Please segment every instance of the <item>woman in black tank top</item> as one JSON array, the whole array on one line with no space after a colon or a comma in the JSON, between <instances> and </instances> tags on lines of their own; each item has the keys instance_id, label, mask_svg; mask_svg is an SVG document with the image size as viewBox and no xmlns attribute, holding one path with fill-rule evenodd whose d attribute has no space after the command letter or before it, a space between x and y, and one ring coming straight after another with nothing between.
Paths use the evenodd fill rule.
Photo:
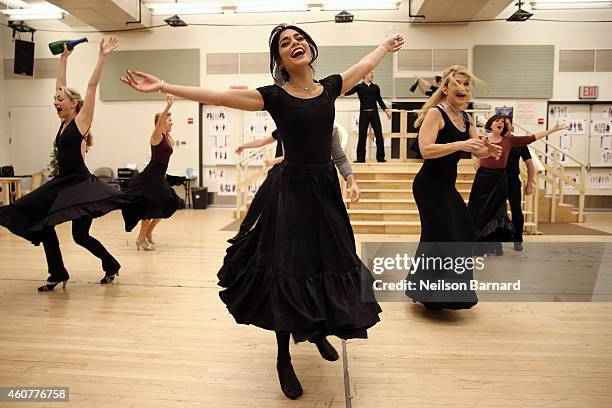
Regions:
<instances>
[{"instance_id":1,"label":"woman in black tank top","mask_svg":"<svg viewBox=\"0 0 612 408\"><path fill-rule=\"evenodd\" d=\"M472 268L465 268L458 264L472 255L472 247L475 236L475 230L470 214L463 198L455 187L457 175L457 166L462 151L470 152L478 157L488 157L492 155L499 155L501 149L479 139L475 128L468 114L463 111L471 96L471 83L473 76L463 66L451 66L444 72L441 90L429 99L424 105L415 125L420 127L418 140L420 150L425 160L413 183L414 197L419 210L421 225L421 235L416 257L439 259L445 260L449 257L457 267L445 268L439 267L419 268L412 274L408 274L407 281L412 285L405 294L416 302L421 302L425 307L435 309L467 309L478 303L475 292L468 290L453 291L431 289L431 283L468 284L473 277Z\"/></svg>"},{"instance_id":2,"label":"woman in black tank top","mask_svg":"<svg viewBox=\"0 0 612 408\"><path fill-rule=\"evenodd\" d=\"M162 219L171 217L177 209L184 207L184 202L179 197L166 179L166 173L169 161L173 151L170 133L172 126L171 115L169 111L173 103L172 95L168 95L165 110L155 115L155 128L150 138L151 158L145 169L131 180L126 191L144 196L146 203L137 207L126 208L122 210L127 229L130 230L141 220L140 232L136 242L137 249L154 250L152 235L153 230Z\"/></svg>"},{"instance_id":3,"label":"woman in black tank top","mask_svg":"<svg viewBox=\"0 0 612 408\"><path fill-rule=\"evenodd\" d=\"M43 244L47 260L49 276L46 284L38 288L39 292L53 290L58 283L63 282L64 286L70 277L64 265L54 226L72 220L72 234L76 243L85 248L100 259L105 275L99 283L110 283L119 272L120 264L104 247L101 243L88 234L93 219L116 209L129 205L135 201L136 197L126 194L103 182L89 172L82 157L91 145L91 138L90 128L93 116L97 88L106 56L118 46L116 37L108 37L101 42L98 62L89 81L86 95L83 100L77 90L66 87L66 71L67 59L72 51L65 50L61 57L54 99L54 105L62 122L55 140L59 170L59 174L49 181L11 205L0 207L0 224L15 234L29 240L35 245Z\"/></svg>"}]
</instances>

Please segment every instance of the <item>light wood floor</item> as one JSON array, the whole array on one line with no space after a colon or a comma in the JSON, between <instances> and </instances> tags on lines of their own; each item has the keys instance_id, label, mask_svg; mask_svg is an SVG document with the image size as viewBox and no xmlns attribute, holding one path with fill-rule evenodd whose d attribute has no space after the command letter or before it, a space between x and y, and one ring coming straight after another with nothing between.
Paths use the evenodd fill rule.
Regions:
<instances>
[{"instance_id":1,"label":"light wood floor","mask_svg":"<svg viewBox=\"0 0 612 408\"><path fill-rule=\"evenodd\" d=\"M275 370L275 341L272 333L253 327L236 325L219 299L216 276L226 248L225 240L234 233L219 230L232 221L231 210L212 209L196 211L182 211L170 220L160 223L155 237L159 243L155 252L137 252L132 242L136 235L123 233L118 212L96 220L91 233L102 241L123 265L120 278L113 285L103 286L96 284L103 274L97 260L71 241L69 224L58 227L66 264L72 276L67 288L39 294L35 289L47 277L43 250L0 229L0 386L70 386L70 403L40 404L0 404L4 407L95 407L100 408L217 407L345 407L342 361L331 363L322 360L311 344L292 345L293 361L306 393L299 401L289 401L280 393ZM612 407L612 303L481 303L469 312L428 314L421 307L407 303L384 303L381 323L372 328L369 341L347 341L347 352L353 407L581 407ZM592 241L612 241L612 236L527 236L525 240ZM611 214L589 214L585 226L612 232ZM357 241L417 241L419 236L362 236ZM340 351L341 342L331 339Z\"/></svg>"}]
</instances>

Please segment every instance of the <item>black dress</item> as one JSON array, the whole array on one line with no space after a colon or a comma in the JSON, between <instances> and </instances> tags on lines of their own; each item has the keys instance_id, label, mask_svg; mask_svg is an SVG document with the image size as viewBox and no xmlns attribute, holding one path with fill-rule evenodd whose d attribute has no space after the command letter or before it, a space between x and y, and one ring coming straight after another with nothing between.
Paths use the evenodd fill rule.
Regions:
<instances>
[{"instance_id":1,"label":"black dress","mask_svg":"<svg viewBox=\"0 0 612 408\"><path fill-rule=\"evenodd\" d=\"M356 255L354 236L342 197L336 171L330 159L333 121L335 113L334 102L341 92L342 76L333 75L320 81L324 88L323 93L315 98L303 99L293 97L277 85L258 88L264 100L264 109L271 114L283 139L286 159L268 172L266 201L258 207L258 221L254 228L237 237L227 251L223 266L219 272L220 297L239 324L251 324L269 330L291 332L296 342L330 334L345 338L367 338L367 329L378 322L381 309L373 299L373 276Z\"/></svg>"},{"instance_id":2,"label":"black dress","mask_svg":"<svg viewBox=\"0 0 612 408\"><path fill-rule=\"evenodd\" d=\"M13 233L30 241L38 246L44 238L47 231L57 225L67 221L85 218L95 218L117 209L134 203L136 196L120 192L117 188L103 182L90 173L84 162L81 151L81 146L83 138L76 125L73 119L61 134L62 124L55 140L59 170L59 175L10 205L0 207L0 225L6 227Z\"/></svg>"},{"instance_id":3,"label":"black dress","mask_svg":"<svg viewBox=\"0 0 612 408\"><path fill-rule=\"evenodd\" d=\"M138 223L141 219L158 219L171 217L177 209L184 208L184 202L176 193L167 180L166 173L170 157L173 151L173 149L166 135L163 135L161 142L155 146L151 146L152 157L150 161L143 171L135 176L128 185L126 192L144 196L145 202L140 205L123 208L122 211L127 231L131 231Z\"/></svg>"},{"instance_id":4,"label":"black dress","mask_svg":"<svg viewBox=\"0 0 612 408\"><path fill-rule=\"evenodd\" d=\"M455 262L471 256L475 233L473 221L463 198L456 188L457 166L462 152L456 152L442 157L425 160L413 183L413 193L419 212L421 224L421 236L415 257L449 258ZM432 308L464 309L474 306L477 302L476 293L469 289L469 281L473 279L473 270L469 268L456 270L441 268L433 265L428 268L418 268L414 274L408 274L407 281L415 285L414 290L407 289L406 295L416 302L421 302ZM466 113L462 112L466 129L461 130L456 127L442 106L438 105L437 108L442 115L445 125L439 132L436 140L436 144L445 144L469 139L470 123ZM430 283L467 284L468 290L439 290L431 289Z\"/></svg>"}]
</instances>

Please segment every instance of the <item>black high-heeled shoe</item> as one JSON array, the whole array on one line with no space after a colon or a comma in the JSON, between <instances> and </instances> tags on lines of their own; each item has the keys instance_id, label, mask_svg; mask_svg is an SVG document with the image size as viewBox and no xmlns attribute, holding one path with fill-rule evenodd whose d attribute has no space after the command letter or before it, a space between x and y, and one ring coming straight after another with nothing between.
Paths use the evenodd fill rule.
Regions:
<instances>
[{"instance_id":1,"label":"black high-heeled shoe","mask_svg":"<svg viewBox=\"0 0 612 408\"><path fill-rule=\"evenodd\" d=\"M68 280L69 280L69 276L67 275L63 275L65 276L58 277L50 276L47 281L46 284L36 289L40 292L51 291L59 284L62 283L62 288L65 288Z\"/></svg>"},{"instance_id":2,"label":"black high-heeled shoe","mask_svg":"<svg viewBox=\"0 0 612 408\"><path fill-rule=\"evenodd\" d=\"M325 337L318 339L310 342L315 343L320 354L325 360L330 361L334 361L338 360L339 356L337 352L333 346L329 342Z\"/></svg>"},{"instance_id":3,"label":"black high-heeled shoe","mask_svg":"<svg viewBox=\"0 0 612 408\"><path fill-rule=\"evenodd\" d=\"M113 282L116 276L119 276L119 270L117 270L117 271L105 274L105 276L100 280L100 284L108 284Z\"/></svg>"},{"instance_id":4,"label":"black high-heeled shoe","mask_svg":"<svg viewBox=\"0 0 612 408\"><path fill-rule=\"evenodd\" d=\"M301 385L299 381L291 364L279 366L277 363L277 370L281 389L285 396L290 399L294 400L298 398L303 394L303 390Z\"/></svg>"}]
</instances>

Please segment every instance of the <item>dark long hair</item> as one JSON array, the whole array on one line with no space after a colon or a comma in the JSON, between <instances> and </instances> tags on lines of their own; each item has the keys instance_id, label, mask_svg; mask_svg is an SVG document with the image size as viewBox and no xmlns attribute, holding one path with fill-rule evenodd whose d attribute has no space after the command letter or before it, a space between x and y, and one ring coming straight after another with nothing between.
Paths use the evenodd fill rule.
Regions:
<instances>
[{"instance_id":1,"label":"dark long hair","mask_svg":"<svg viewBox=\"0 0 612 408\"><path fill-rule=\"evenodd\" d=\"M285 68L280 68L281 63L280 58L279 44L281 33L288 29L293 29L302 35L308 44L312 55L312 59L309 64L310 68L314 71L312 64L314 63L318 56L318 49L316 44L309 34L302 29L294 25L280 24L275 27L272 31L269 38L270 58L270 71L272 76L276 83L281 84L290 80L290 74L287 72Z\"/></svg>"},{"instance_id":2,"label":"dark long hair","mask_svg":"<svg viewBox=\"0 0 612 408\"><path fill-rule=\"evenodd\" d=\"M494 115L488 119L485 125L485 129L490 131L493 123L494 122L499 119L504 119L504 123L504 127L501 133L501 136L505 136L510 129L508 129L508 126L506 120L507 116L505 115L501 115L495 114L497 115Z\"/></svg>"}]
</instances>

